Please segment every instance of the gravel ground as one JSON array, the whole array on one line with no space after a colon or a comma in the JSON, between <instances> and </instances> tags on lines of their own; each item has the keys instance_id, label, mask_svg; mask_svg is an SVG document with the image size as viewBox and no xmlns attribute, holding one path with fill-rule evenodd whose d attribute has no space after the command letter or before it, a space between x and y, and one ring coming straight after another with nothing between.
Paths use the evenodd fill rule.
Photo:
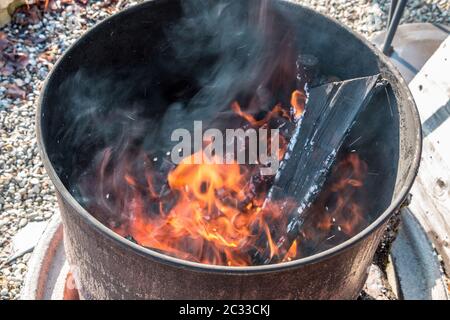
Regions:
<instances>
[{"instance_id":1,"label":"gravel ground","mask_svg":"<svg viewBox=\"0 0 450 320\"><path fill-rule=\"evenodd\" d=\"M45 173L38 154L35 136L35 110L36 102L43 81L56 60L66 48L90 27L99 21L118 11L142 1L120 1L58 0L51 3L48 9L44 10L43 5L34 5L20 9L14 16L12 23L0 29L0 299L19 299L21 287L27 270L26 264L30 256L29 252L11 262L7 262L11 252L11 239L18 231L30 222L48 220L57 210L53 186ZM315 0L311 1L299 0L299 2L335 18L366 36L385 28L390 0ZM410 0L402 22L437 22L450 24L449 2L445 0L435 1Z\"/></svg>"}]
</instances>

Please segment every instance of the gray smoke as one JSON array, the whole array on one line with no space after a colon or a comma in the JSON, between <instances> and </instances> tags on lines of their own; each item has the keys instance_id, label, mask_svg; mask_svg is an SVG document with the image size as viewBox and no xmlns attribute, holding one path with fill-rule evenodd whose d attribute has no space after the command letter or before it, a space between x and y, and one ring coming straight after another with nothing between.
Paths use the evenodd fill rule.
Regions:
<instances>
[{"instance_id":1,"label":"gray smoke","mask_svg":"<svg viewBox=\"0 0 450 320\"><path fill-rule=\"evenodd\" d=\"M74 155L73 175L69 179L75 193L80 176L88 175L96 168L103 150L109 147L118 159L131 150L143 150L151 157L162 158L177 142L169 141L172 131L179 128L192 129L194 121L203 121L204 130L211 126L236 125L230 107L232 101L239 100L246 111L257 115L268 111L278 102L289 96L295 85L295 62L297 51L290 42L291 31L280 15L274 1L188 0L182 2L183 15L176 24L167 27L164 31L167 43L161 44L169 48L171 59L160 59L156 62L162 65L157 70L165 70L167 74L149 73L148 69L135 67L116 69L112 67L101 72L84 69L79 70L61 84L59 94L68 105L64 120L68 127L64 127L62 142L66 144ZM175 79L182 77L191 89L176 87L172 96L181 98L167 98L167 93L154 84L163 76Z\"/></svg>"}]
</instances>

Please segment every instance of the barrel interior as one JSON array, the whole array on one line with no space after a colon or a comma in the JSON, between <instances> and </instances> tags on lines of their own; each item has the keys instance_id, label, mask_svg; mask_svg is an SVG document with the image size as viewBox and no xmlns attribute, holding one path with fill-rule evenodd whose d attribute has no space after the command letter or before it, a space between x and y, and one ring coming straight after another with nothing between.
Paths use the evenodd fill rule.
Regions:
<instances>
[{"instance_id":1,"label":"barrel interior","mask_svg":"<svg viewBox=\"0 0 450 320\"><path fill-rule=\"evenodd\" d=\"M190 77L191 67L179 63L171 50L166 30L177 23L182 13L179 1L160 0L146 3L107 20L88 33L67 52L52 73L43 94L40 118L44 147L50 162L66 189L76 195L73 184L74 174L88 165L94 153L104 146L86 131L86 136L70 141L64 138L73 128L78 112L64 94L62 84L80 70L95 78L105 79L105 85L93 93L88 85L79 87L88 95L95 95L100 103L103 97L117 94L118 87L127 86L127 90L117 96L129 102L125 105L112 103L109 108L132 108L139 104L149 106L138 111L140 117L153 119L164 116L165 107L176 99L189 99L195 92L196 85ZM379 217L391 203L396 194L403 186L405 177L414 154L402 152L413 148L415 134L407 127L413 123L411 104L406 101L401 86L374 50L356 36L333 21L302 7L280 1L276 6L279 16L289 17L280 24L280 28L293 28L292 45L302 52L315 55L319 59L321 72L338 77L343 80L381 73L390 80L391 84L386 93L378 95L371 104L371 115L363 120L348 139L349 148L357 149L360 155L367 163L371 174L367 178L368 189L373 193L368 197L370 212L366 213L371 222ZM203 61L200 67L208 69L208 61ZM158 97L152 96L150 92L158 92ZM155 149L159 142L155 140Z\"/></svg>"}]
</instances>

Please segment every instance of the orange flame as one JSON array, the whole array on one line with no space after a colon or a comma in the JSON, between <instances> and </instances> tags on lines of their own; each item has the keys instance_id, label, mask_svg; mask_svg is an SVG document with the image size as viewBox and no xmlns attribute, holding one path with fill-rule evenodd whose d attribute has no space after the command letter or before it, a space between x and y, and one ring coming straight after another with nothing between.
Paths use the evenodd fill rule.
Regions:
<instances>
[{"instance_id":1,"label":"orange flame","mask_svg":"<svg viewBox=\"0 0 450 320\"><path fill-rule=\"evenodd\" d=\"M154 218L146 216L142 197L138 192L134 192L128 208L134 214L126 229L115 229L120 234L130 234L139 244L183 258L205 263L229 265L247 265L251 262L245 251L255 239L251 229L255 221L262 221L263 213L259 203L255 200L251 200L243 210L238 210L238 204L246 200L246 194L249 190L245 179L246 175L241 166L235 163L231 164L192 164L195 153L181 162L168 176L168 184L178 202L167 212L162 212ZM131 189L135 189L135 181L126 174L124 178ZM270 231L264 226L266 235L270 238ZM273 254L277 254L273 243Z\"/></svg>"},{"instance_id":2,"label":"orange flame","mask_svg":"<svg viewBox=\"0 0 450 320\"><path fill-rule=\"evenodd\" d=\"M323 202L332 195L335 200L332 209L319 202L319 211L323 206L327 209L322 211L322 218L318 220L316 227L319 230L328 231L335 227L341 232L350 237L360 230L365 221L362 204L357 201L356 192L363 187L367 171L367 164L355 153L350 153L336 165L333 170L334 174L334 180L330 187L322 197ZM314 235L309 236L314 238ZM312 234L315 232L309 232Z\"/></svg>"},{"instance_id":3,"label":"orange flame","mask_svg":"<svg viewBox=\"0 0 450 320\"><path fill-rule=\"evenodd\" d=\"M306 101L307 97L303 91L296 90L292 92L290 104L291 102L292 111L294 118L297 120L301 117L304 111Z\"/></svg>"},{"instance_id":4,"label":"orange flame","mask_svg":"<svg viewBox=\"0 0 450 320\"><path fill-rule=\"evenodd\" d=\"M277 243L278 236L287 230L274 230L275 226L286 225L287 218L286 209L292 208L296 205L289 199L281 203L270 203L263 206L270 186L258 190L252 180L255 171L250 167L235 163L221 164L216 158L198 165L194 160L198 157L207 157L203 150L185 158L165 176L162 184L155 171L151 169L151 163L143 151L136 155L118 159L113 158L111 149L106 149L98 172L101 185L99 192L105 197L106 189L112 190L115 205L120 207L122 221L112 223L106 220L110 227L124 237L130 236L140 245L180 258L202 263L233 266L245 266L254 264L255 255L269 253L271 259L275 257L277 261L292 261L300 256L300 243L307 240L307 236L294 241L288 249L280 249ZM364 162L360 160L357 154L352 153L337 165L334 173L337 177L325 195L338 195L334 208L329 212L321 207L322 213L311 232L330 231L337 223L344 234L352 235L355 227L362 223L363 209L353 199L355 190L362 187L366 169ZM303 92L293 91L291 99L291 116L279 103L260 120L242 110L238 102L234 102L231 106L232 110L254 127L266 126L271 120L280 117L294 121L298 120L303 112L306 98ZM286 143L283 139L279 156L283 157ZM137 163L145 163L144 169L132 167ZM104 210L111 205L105 200L102 204ZM108 173L108 167L114 167L113 172Z\"/></svg>"},{"instance_id":5,"label":"orange flame","mask_svg":"<svg viewBox=\"0 0 450 320\"><path fill-rule=\"evenodd\" d=\"M290 261L296 258L297 254L297 240L295 240L292 244L290 248L286 254L283 260L284 262L286 261Z\"/></svg>"},{"instance_id":6,"label":"orange flame","mask_svg":"<svg viewBox=\"0 0 450 320\"><path fill-rule=\"evenodd\" d=\"M243 118L248 121L251 125L256 127L260 127L266 124L273 118L278 114L288 119L289 119L289 115L286 110L282 108L281 104L277 104L270 112L268 112L262 120L257 120L251 115L247 113L243 112L238 102L237 103L236 101L232 103L231 108L235 113Z\"/></svg>"}]
</instances>

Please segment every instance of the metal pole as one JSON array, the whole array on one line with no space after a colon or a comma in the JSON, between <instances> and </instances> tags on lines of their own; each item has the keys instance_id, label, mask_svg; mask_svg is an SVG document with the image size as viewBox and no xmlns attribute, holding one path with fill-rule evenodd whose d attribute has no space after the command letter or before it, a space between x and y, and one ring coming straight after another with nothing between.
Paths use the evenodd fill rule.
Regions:
<instances>
[{"instance_id":1,"label":"metal pole","mask_svg":"<svg viewBox=\"0 0 450 320\"><path fill-rule=\"evenodd\" d=\"M393 16L398 3L398 0L391 0L391 5L389 10L389 14L387 24L387 29L391 25L392 19Z\"/></svg>"},{"instance_id":2,"label":"metal pole","mask_svg":"<svg viewBox=\"0 0 450 320\"><path fill-rule=\"evenodd\" d=\"M383 46L383 50L382 50L385 55L390 55L392 50L391 44L402 16L407 3L407 0L400 0L400 1L396 7L390 25L388 26L388 30L387 32L385 41Z\"/></svg>"}]
</instances>

